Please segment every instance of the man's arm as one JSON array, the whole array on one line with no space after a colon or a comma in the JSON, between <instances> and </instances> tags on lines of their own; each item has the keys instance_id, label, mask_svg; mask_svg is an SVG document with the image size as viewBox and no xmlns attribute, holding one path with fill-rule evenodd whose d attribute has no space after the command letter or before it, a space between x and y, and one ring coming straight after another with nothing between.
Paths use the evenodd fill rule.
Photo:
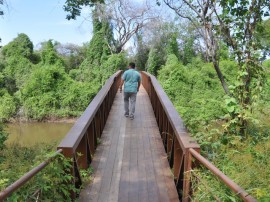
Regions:
<instances>
[{"instance_id":1,"label":"man's arm","mask_svg":"<svg viewBox=\"0 0 270 202\"><path fill-rule=\"evenodd\" d=\"M138 92L140 87L142 78L140 72L139 74L138 83L137 92Z\"/></svg>"},{"instance_id":2,"label":"man's arm","mask_svg":"<svg viewBox=\"0 0 270 202\"><path fill-rule=\"evenodd\" d=\"M138 86L137 91L138 93L141 83L141 81L138 81Z\"/></svg>"},{"instance_id":3,"label":"man's arm","mask_svg":"<svg viewBox=\"0 0 270 202\"><path fill-rule=\"evenodd\" d=\"M122 91L122 87L124 83L124 80L122 78L121 81L119 89L120 89L120 94Z\"/></svg>"}]
</instances>

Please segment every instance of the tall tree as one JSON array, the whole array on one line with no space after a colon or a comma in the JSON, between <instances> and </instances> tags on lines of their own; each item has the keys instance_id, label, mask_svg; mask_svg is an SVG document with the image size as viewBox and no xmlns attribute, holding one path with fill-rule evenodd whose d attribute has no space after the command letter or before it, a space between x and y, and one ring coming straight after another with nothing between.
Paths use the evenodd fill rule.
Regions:
<instances>
[{"instance_id":1,"label":"tall tree","mask_svg":"<svg viewBox=\"0 0 270 202\"><path fill-rule=\"evenodd\" d=\"M164 21L160 19L159 21L154 21L151 28L149 36L147 36L147 37L152 39L148 39L148 43L150 48L149 56L146 64L147 70L148 71L156 76L158 71L162 65L164 65L167 59L168 55L173 54L178 58L179 58L179 50L177 38L178 38L178 34L176 30L176 28L172 23Z\"/></svg>"},{"instance_id":2,"label":"tall tree","mask_svg":"<svg viewBox=\"0 0 270 202\"><path fill-rule=\"evenodd\" d=\"M143 37L143 33L137 33L136 36L135 40L136 42L136 53L135 58L136 66L141 70L145 70L149 52L149 46L145 45Z\"/></svg>"},{"instance_id":3,"label":"tall tree","mask_svg":"<svg viewBox=\"0 0 270 202\"><path fill-rule=\"evenodd\" d=\"M146 3L140 3L129 0L111 0L105 4L103 0L95 1L87 1L67 0L65 5L64 10L68 12L67 19L76 19L77 16L80 16L81 12L82 6L88 6L97 8L99 9L93 9L98 17L105 19L109 22L113 30L115 40L113 40L113 44L111 44L110 49L115 53L120 53L127 42L143 27L153 19L157 16L157 13L153 14L150 6Z\"/></svg>"},{"instance_id":4,"label":"tall tree","mask_svg":"<svg viewBox=\"0 0 270 202\"><path fill-rule=\"evenodd\" d=\"M53 41L52 40L48 40L48 41L44 43L41 52L41 59L43 64L50 65L59 64L63 65L64 63L64 61L59 56L56 50L56 47L57 43L53 43Z\"/></svg>"},{"instance_id":5,"label":"tall tree","mask_svg":"<svg viewBox=\"0 0 270 202\"><path fill-rule=\"evenodd\" d=\"M2 48L2 53L4 57L5 67L3 71L5 77L4 82L5 80L5 86L8 90L10 94L12 94L16 92L23 85L31 71L33 66L32 67L33 48L33 44L29 38L26 34L18 34L18 36L12 41Z\"/></svg>"},{"instance_id":6,"label":"tall tree","mask_svg":"<svg viewBox=\"0 0 270 202\"><path fill-rule=\"evenodd\" d=\"M219 66L218 53L218 37L215 33L214 26L214 13L212 9L210 9L214 7L210 4L216 4L211 2L213 0L201 0L195 1L183 0L179 1L169 0L163 0L166 5L167 5L176 12L176 14L183 18L187 19L197 28L198 34L199 32L205 44L206 56L207 58L211 59L214 67L222 86L226 94L230 94L228 87ZM188 8L191 11L187 11Z\"/></svg>"},{"instance_id":7,"label":"tall tree","mask_svg":"<svg viewBox=\"0 0 270 202\"><path fill-rule=\"evenodd\" d=\"M18 56L19 55L26 58L30 60L32 56L33 52L33 44L30 39L26 34L22 33L20 33L16 38L4 47L3 48L2 52L5 57L10 57L16 55Z\"/></svg>"},{"instance_id":8,"label":"tall tree","mask_svg":"<svg viewBox=\"0 0 270 202\"><path fill-rule=\"evenodd\" d=\"M139 31L148 23L157 17L151 11L151 7L147 3L143 4L136 2L128 0L112 0L109 5L106 6L106 12L104 13L111 23L115 34L115 38L114 45L116 54L117 53L121 52L126 43Z\"/></svg>"},{"instance_id":9,"label":"tall tree","mask_svg":"<svg viewBox=\"0 0 270 202\"><path fill-rule=\"evenodd\" d=\"M169 0L163 0L166 4L176 12L180 16L187 19L197 27L204 40L206 48L225 92L232 97L227 99L228 110L232 118L230 122L236 133L245 134L245 130L247 127L247 120L250 119L250 114L252 110L252 102L254 102L255 95L261 89L264 71L258 61L259 52L258 52L260 45L255 36L257 31L257 27L261 22L263 16L269 16L270 5L268 0L239 0L217 0L219 1L205 0L192 1L186 0L177 1ZM231 86L232 90L231 93L229 90L219 66L219 40L222 38L231 49L234 56L238 64L238 69L239 73L237 82ZM187 8L192 12L192 16L187 14L187 10L183 10L183 8Z\"/></svg>"},{"instance_id":10,"label":"tall tree","mask_svg":"<svg viewBox=\"0 0 270 202\"><path fill-rule=\"evenodd\" d=\"M79 68L80 65L83 61L86 56L87 49L89 45L88 43L85 43L81 46L74 44L69 43L67 44L59 44L61 43L57 44L56 49L58 53L63 59L65 61L66 67L66 72L69 72L70 70Z\"/></svg>"},{"instance_id":11,"label":"tall tree","mask_svg":"<svg viewBox=\"0 0 270 202\"><path fill-rule=\"evenodd\" d=\"M233 110L233 115L238 117L238 124L240 128L240 134L244 135L252 109L252 103L254 103L259 95L262 88L265 73L263 68L259 62L259 48L261 47L260 43L255 36L258 30L257 28L262 21L262 17L269 16L270 4L268 0L235 1L221 0L219 5L222 9L222 13L215 7L214 11L217 17L220 27L221 34L226 42L233 51L233 54L237 60L239 73L238 74L237 81L233 86L233 94L240 106L240 110L237 109Z\"/></svg>"},{"instance_id":12,"label":"tall tree","mask_svg":"<svg viewBox=\"0 0 270 202\"><path fill-rule=\"evenodd\" d=\"M93 36L89 44L89 46L87 52L87 59L90 64L95 64L98 66L100 66L102 62L106 60L110 54L114 53L113 52L110 48L113 40L112 32L111 28L107 19L101 18L99 17L98 13L102 11L97 11L101 8L97 7L93 13Z\"/></svg>"}]
</instances>

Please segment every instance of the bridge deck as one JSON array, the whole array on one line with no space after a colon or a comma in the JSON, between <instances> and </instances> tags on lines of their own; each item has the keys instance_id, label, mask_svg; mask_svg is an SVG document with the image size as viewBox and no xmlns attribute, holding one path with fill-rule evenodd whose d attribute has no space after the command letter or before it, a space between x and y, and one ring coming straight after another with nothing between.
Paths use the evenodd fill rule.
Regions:
<instances>
[{"instance_id":1,"label":"bridge deck","mask_svg":"<svg viewBox=\"0 0 270 202\"><path fill-rule=\"evenodd\" d=\"M92 183L86 186L80 195L80 201L118 202L156 202L179 201L178 196L162 142L149 98L144 88L142 86L137 97L135 119L131 120L124 116L123 107L123 95L118 92L116 96L105 127L102 135L101 142L96 151L92 164L94 170L94 174Z\"/></svg>"}]
</instances>

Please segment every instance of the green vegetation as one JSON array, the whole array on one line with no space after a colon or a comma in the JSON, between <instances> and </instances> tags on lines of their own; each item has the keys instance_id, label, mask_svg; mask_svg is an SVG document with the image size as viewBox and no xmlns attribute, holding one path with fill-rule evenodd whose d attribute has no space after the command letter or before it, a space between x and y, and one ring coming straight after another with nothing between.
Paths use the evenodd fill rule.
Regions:
<instances>
[{"instance_id":1,"label":"green vegetation","mask_svg":"<svg viewBox=\"0 0 270 202\"><path fill-rule=\"evenodd\" d=\"M233 99L227 99L213 68L211 63L206 63L196 56L191 63L184 65L178 60L176 56L171 54L167 58L166 64L162 66L158 73L158 78L164 89L174 104L189 130L197 140L201 147L203 155L226 174L255 197L262 200L270 199L269 191L269 185L267 181L270 173L268 167L270 165L269 156L270 135L269 122L270 111L268 110L270 105L269 98L270 95L269 86L270 73L266 74L267 80L263 87L263 93L252 114L253 118L257 124L249 124L247 131L249 138L246 139L241 136L236 136L227 132L226 128L229 117L230 107L236 105ZM240 200L216 179L205 169L201 169L193 172L195 181L199 184L194 183L194 200L203 201L210 201L215 200L212 196L217 196L223 201ZM237 65L235 61L229 60L221 60L220 65L225 77L231 80L236 79L237 73L234 69ZM269 68L269 60L264 63L265 68ZM210 189L206 193L205 189Z\"/></svg>"},{"instance_id":2,"label":"green vegetation","mask_svg":"<svg viewBox=\"0 0 270 202\"><path fill-rule=\"evenodd\" d=\"M63 45L57 42L50 40L43 42L38 50L33 50L33 44L30 39L26 34L20 34L12 41L0 49L0 159L0 190L2 190L14 182L30 170L51 156L54 152L55 145L36 145L33 147L23 147L17 144L5 146L5 142L8 137L2 124L12 119L21 118L27 120L35 120L42 121L48 119L59 119L67 117L77 117L82 113L108 78L119 69L123 69L127 64L126 52L116 53L111 50L109 45L112 43L113 37L108 21L97 18L93 22L94 30L93 37L91 41L81 47L73 45ZM21 188L10 196L6 201L69 201L69 191L78 192L69 181L71 181L73 177L65 172L71 168L71 160L65 159L62 155L58 155L48 166ZM87 170L82 170L81 175L83 178L84 184L90 180L93 170L91 167Z\"/></svg>"},{"instance_id":3,"label":"green vegetation","mask_svg":"<svg viewBox=\"0 0 270 202\"><path fill-rule=\"evenodd\" d=\"M59 118L63 117L78 116L82 113L109 76L119 69L125 67L127 62L125 53L115 54L110 52L105 39L109 40L112 36L109 30L108 23L99 21L97 18L94 22L94 35L85 52L83 46L81 52L77 51L78 55L72 54L65 56L57 52L57 48L59 48L60 44L51 40L43 43L41 49L36 51L33 50L33 45L27 35L21 34L11 42L2 48L0 54L2 59L0 65L0 117L2 121L7 121L11 118L15 118L19 116L21 118L39 120L49 119L53 117ZM81 63L76 63L73 68L70 65L71 59ZM77 56L78 60L73 59ZM83 54L84 60L81 60Z\"/></svg>"},{"instance_id":4,"label":"green vegetation","mask_svg":"<svg viewBox=\"0 0 270 202\"><path fill-rule=\"evenodd\" d=\"M71 160L67 159L62 155L58 154L54 159L47 167L35 176L27 183L21 188L17 191L12 194L6 201L36 201L37 199L43 201L63 201L64 197L66 201L71 201L69 198L69 190L78 191L73 187L71 183L66 183L74 178L69 174L65 173L65 170L70 169L72 165ZM22 147L18 144L14 144L7 149L1 151L1 156L5 159L1 161L0 168L1 179L0 182L0 190L2 190L25 174L27 172L54 154L51 152L55 145L45 146L40 145L36 145L36 147L28 148L30 147Z\"/></svg>"},{"instance_id":5,"label":"green vegetation","mask_svg":"<svg viewBox=\"0 0 270 202\"><path fill-rule=\"evenodd\" d=\"M201 146L201 153L223 172L251 194L262 201L270 201L268 177L270 176L269 170L270 132L270 75L269 71L270 65L269 55L270 45L270 19L265 19L269 14L270 7L268 0L256 1L237 0L201 1L182 0L180 5L175 1L162 0L179 16L172 22L151 15L147 17L148 8L136 9L130 4L119 1L107 7L96 3L104 3L102 0L83 1L67 0L63 9L68 12L67 19L75 19L80 15L83 5L92 7L93 36L90 42L81 46L65 46L51 40L42 43L40 50L34 50L32 42L26 34L20 34L11 42L0 49L0 121L4 122L13 118L22 117L26 119L45 120L54 117L60 118L80 115L110 75L126 66L128 55L123 49L130 37L136 35L136 50L132 56L139 68L155 75L158 79L184 121L188 129ZM1 189L8 185L28 170L31 165L36 165L51 148L23 148L16 145L5 149L6 134L0 124L0 148L1 176L0 185ZM60 185L63 181L68 181L72 177L62 173L70 164L60 156L44 173L39 175L23 189L11 196L10 200L27 200L36 190L41 190L45 200L58 200L67 195L67 188ZM241 200L205 169L199 167L192 171L193 183L193 200L198 201L239 201ZM93 170L82 171L82 176L87 178ZM118 12L114 17L106 11ZM143 28L150 20L151 26ZM58 185L58 190L51 190ZM162 1L156 1L160 6ZM139 10L145 14L139 15ZM60 167L60 163L67 167ZM3 14L0 6L0 14Z\"/></svg>"}]
</instances>

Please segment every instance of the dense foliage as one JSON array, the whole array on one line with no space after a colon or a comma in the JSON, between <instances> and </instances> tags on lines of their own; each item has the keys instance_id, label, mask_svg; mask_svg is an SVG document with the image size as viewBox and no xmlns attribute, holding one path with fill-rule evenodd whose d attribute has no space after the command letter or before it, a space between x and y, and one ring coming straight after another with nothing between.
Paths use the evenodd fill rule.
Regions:
<instances>
[{"instance_id":1,"label":"dense foliage","mask_svg":"<svg viewBox=\"0 0 270 202\"><path fill-rule=\"evenodd\" d=\"M167 61L158 72L158 78L179 113L182 117L189 130L197 140L201 147L203 155L234 180L254 196L259 199L270 199L269 191L269 186L266 179L270 176L267 168L269 165L268 153L270 142L270 132L268 123L270 114L269 108L270 104L269 100L270 92L269 84L270 74L267 74L267 82L264 86L263 94L252 114L253 118L257 120L257 124L249 127L247 131L250 138L244 141L240 136L236 136L226 133L226 124L231 110L230 107L234 105L234 99L230 100L231 103L224 99L226 97L213 68L211 63L206 63L197 57L193 58L192 62L186 65L179 61L175 55L172 54L167 57ZM227 187L223 185L205 169L197 170L192 173L194 178L194 200L205 201L215 200L214 196L218 196L221 201L240 200L231 193ZM225 77L232 81L237 78L236 62L232 60L221 60L220 65ZM265 68L269 68L269 60L264 63Z\"/></svg>"},{"instance_id":2,"label":"dense foliage","mask_svg":"<svg viewBox=\"0 0 270 202\"><path fill-rule=\"evenodd\" d=\"M269 4L267 0L257 1L234 0L162 1L181 17L189 19L190 23L177 19L170 23L165 20L153 20L148 29L141 29L146 23L133 23L132 18L123 15L117 16L106 15L106 4L101 6L102 0L83 1L67 0L63 9L68 12L67 19L76 19L84 6L92 7L93 36L90 42L81 47L73 45L66 46L52 40L42 42L40 50L34 50L32 42L26 34L20 34L11 42L0 49L0 121L7 121L13 118L22 118L40 120L55 117L60 118L80 115L110 75L119 69L123 69L127 63L127 55L123 49L124 42L118 50L114 45L116 41L114 37L113 26L121 39L123 33L130 37L136 33L137 39L133 42L137 44L136 55L132 55L138 67L155 75L158 79L184 121L188 129L200 144L202 154L236 182L254 196L263 201L270 200L268 179L270 174L269 170L270 132L269 128L270 104L270 60L268 60L270 47L270 20L263 20L269 13ZM4 149L7 136L0 124L0 160L1 171L0 188L4 188L29 169L26 165L31 165L40 162L41 154L52 148L35 149L16 146ZM66 188L60 185L64 182L57 178L64 174L63 180L70 180L70 176L66 176L59 164L53 163L44 174L40 174L33 182L19 192L14 194L9 200L27 200L32 193L40 189L44 196L43 200L62 200L63 195L67 195ZM202 167L193 171L193 197L195 201L238 201L239 199ZM128 1L112 1L120 4L115 11L130 5ZM135 32L124 26L126 19L132 25L137 25ZM57 190L53 190L52 184L59 185ZM60 158L68 168L69 163ZM111 23L114 16L117 24ZM146 7L143 13L148 11Z\"/></svg>"},{"instance_id":3,"label":"dense foliage","mask_svg":"<svg viewBox=\"0 0 270 202\"><path fill-rule=\"evenodd\" d=\"M16 192L15 192L5 201L34 201L38 200L45 201L63 201L65 197L65 201L71 201L69 198L69 190L79 191L73 187L71 183L66 183L72 180L72 175L65 173L65 170L70 169L72 165L70 159L66 159L61 155L57 155L54 159L47 167L34 177L26 184ZM10 148L1 151L1 157L3 158L0 165L0 173L1 177L0 184L0 190L5 188L12 183L18 179L34 167L38 165L45 160L53 155L51 151L54 147L51 145L38 145L35 147L30 148L26 147L23 147L18 144L15 144L8 147Z\"/></svg>"},{"instance_id":4,"label":"dense foliage","mask_svg":"<svg viewBox=\"0 0 270 202\"><path fill-rule=\"evenodd\" d=\"M107 22L101 22L97 19L94 23L95 29L94 35L86 51L76 51L81 54L66 53L66 55L57 51L60 47L58 43L51 40L43 43L40 50L34 51L32 42L26 34L20 34L11 42L2 48L0 54L2 59L0 65L0 94L1 98L0 107L0 117L2 121L6 121L12 118L19 118L41 120L54 117L59 118L64 117L77 116L82 113L109 76L117 70L126 66L126 57L124 52L119 54L112 54L109 50L105 38L109 40L110 36L109 28ZM70 61L67 57L72 57L72 61L77 55L81 64L75 63L74 67L70 66ZM81 58L84 52L84 59ZM108 37L103 37L105 33Z\"/></svg>"}]
</instances>

